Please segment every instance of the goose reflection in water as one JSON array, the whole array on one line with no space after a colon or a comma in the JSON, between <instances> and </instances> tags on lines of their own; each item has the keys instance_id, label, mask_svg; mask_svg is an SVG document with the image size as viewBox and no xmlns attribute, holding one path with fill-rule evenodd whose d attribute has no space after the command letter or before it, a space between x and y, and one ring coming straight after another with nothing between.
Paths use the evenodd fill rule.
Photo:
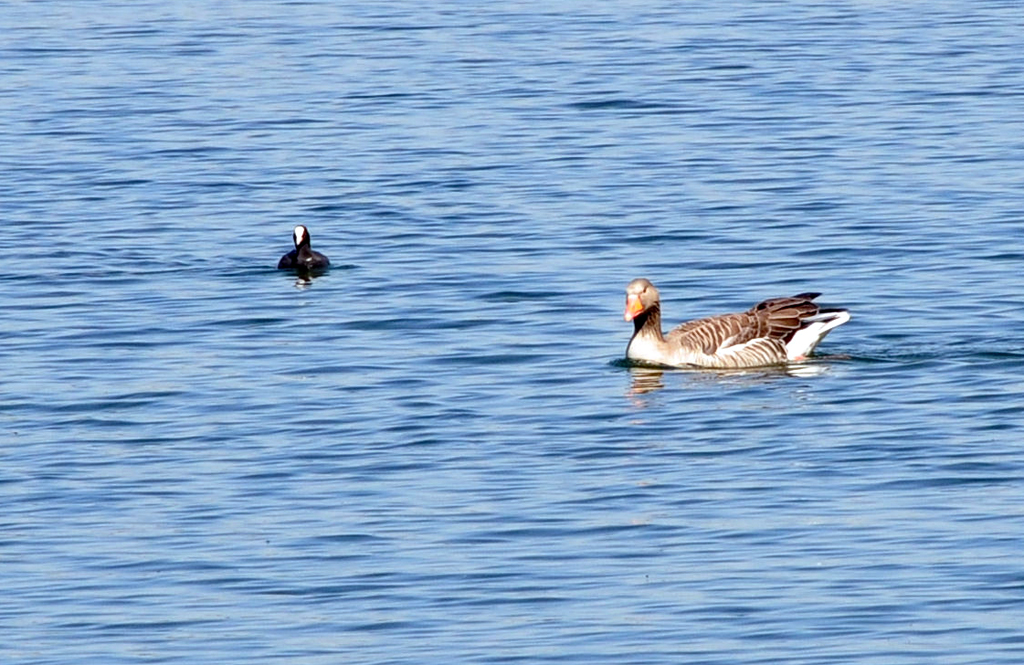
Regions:
<instances>
[{"instance_id":1,"label":"goose reflection in water","mask_svg":"<svg viewBox=\"0 0 1024 665\"><path fill-rule=\"evenodd\" d=\"M739 381L743 383L759 383L786 378L808 378L822 375L829 371L829 363L820 362L792 363L775 367L767 367L752 369L722 370L710 370L702 368L685 369L681 368L665 368L637 365L629 367L630 385L626 395L638 407L646 407L647 403L640 397L665 389L665 373L684 375L691 381Z\"/></svg>"},{"instance_id":2,"label":"goose reflection in water","mask_svg":"<svg viewBox=\"0 0 1024 665\"><path fill-rule=\"evenodd\" d=\"M657 391L664 388L664 382L663 380L664 370L650 367L632 367L629 369L631 377L631 385L627 395L630 397L634 397ZM643 402L637 402L638 405L643 405Z\"/></svg>"}]
</instances>

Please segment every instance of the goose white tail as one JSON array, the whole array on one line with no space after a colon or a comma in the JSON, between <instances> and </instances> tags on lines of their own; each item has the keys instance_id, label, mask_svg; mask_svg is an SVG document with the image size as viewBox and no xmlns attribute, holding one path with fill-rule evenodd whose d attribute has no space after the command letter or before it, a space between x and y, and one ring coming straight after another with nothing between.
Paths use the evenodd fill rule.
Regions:
<instances>
[{"instance_id":1,"label":"goose white tail","mask_svg":"<svg viewBox=\"0 0 1024 665\"><path fill-rule=\"evenodd\" d=\"M847 310L824 310L815 315L802 320L803 326L793 334L792 338L786 343L787 358L792 361L798 361L806 359L831 330L849 321L851 317Z\"/></svg>"}]
</instances>

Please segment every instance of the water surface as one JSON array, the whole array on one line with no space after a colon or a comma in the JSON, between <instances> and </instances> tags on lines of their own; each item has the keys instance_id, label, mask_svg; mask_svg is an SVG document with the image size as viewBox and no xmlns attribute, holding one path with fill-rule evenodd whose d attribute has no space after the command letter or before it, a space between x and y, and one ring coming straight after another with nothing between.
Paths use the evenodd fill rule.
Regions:
<instances>
[{"instance_id":1,"label":"water surface","mask_svg":"<svg viewBox=\"0 0 1024 665\"><path fill-rule=\"evenodd\" d=\"M17 3L7 8L0 53L0 173L3 400L0 455L0 656L10 663L842 663L1019 663L1024 656L1022 428L1024 183L1022 16L1014 3L718 3L517 3L509 5L264 1L193 6L105 1ZM727 373L633 369L621 361L631 329L621 318L625 283L640 275L660 286L666 323L747 307L762 298L813 290L853 313L808 368ZM273 269L301 222L334 269L310 282Z\"/></svg>"}]
</instances>

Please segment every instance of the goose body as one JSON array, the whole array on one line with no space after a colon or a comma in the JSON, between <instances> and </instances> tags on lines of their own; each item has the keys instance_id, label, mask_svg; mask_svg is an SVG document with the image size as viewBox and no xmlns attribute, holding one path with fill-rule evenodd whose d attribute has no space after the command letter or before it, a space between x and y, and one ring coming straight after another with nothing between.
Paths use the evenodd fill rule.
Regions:
<instances>
[{"instance_id":1,"label":"goose body","mask_svg":"<svg viewBox=\"0 0 1024 665\"><path fill-rule=\"evenodd\" d=\"M308 230L305 226L299 225L293 229L293 240L296 248L282 256L277 267L281 269L295 270L305 272L312 272L325 270L329 267L330 262L327 256L312 249L310 243L310 236Z\"/></svg>"},{"instance_id":2,"label":"goose body","mask_svg":"<svg viewBox=\"0 0 1024 665\"><path fill-rule=\"evenodd\" d=\"M795 296L768 299L743 312L712 316L684 323L666 334L661 331L660 294L651 282L643 278L633 280L627 287L625 319L634 323L634 332L626 351L627 358L638 362L679 367L692 366L707 368L730 369L761 367L805 360L829 331L850 320L849 312L843 309L823 309L813 302L819 293L803 293Z\"/></svg>"}]
</instances>

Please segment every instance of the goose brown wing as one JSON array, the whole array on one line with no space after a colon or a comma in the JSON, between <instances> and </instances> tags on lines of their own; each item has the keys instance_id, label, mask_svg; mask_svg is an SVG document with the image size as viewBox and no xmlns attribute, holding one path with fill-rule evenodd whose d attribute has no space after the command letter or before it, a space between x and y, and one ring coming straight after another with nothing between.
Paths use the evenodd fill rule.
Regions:
<instances>
[{"instance_id":1,"label":"goose brown wing","mask_svg":"<svg viewBox=\"0 0 1024 665\"><path fill-rule=\"evenodd\" d=\"M796 296L769 299L759 303L746 312L720 315L699 319L682 324L668 333L665 338L685 348L713 355L724 347L742 344L761 338L788 341L801 326L803 319L818 313L819 307L811 301L820 294L814 293L804 293Z\"/></svg>"},{"instance_id":2,"label":"goose brown wing","mask_svg":"<svg viewBox=\"0 0 1024 665\"><path fill-rule=\"evenodd\" d=\"M819 307L812 300L821 294L815 293L804 293L796 296L769 299L759 303L749 310L746 314L757 320L757 337L764 336L785 341L791 339L794 333L802 327L804 319L816 315L819 311Z\"/></svg>"},{"instance_id":3,"label":"goose brown wing","mask_svg":"<svg viewBox=\"0 0 1024 665\"><path fill-rule=\"evenodd\" d=\"M757 337L757 319L748 312L713 316L695 320L682 324L665 335L667 340L684 348L697 352L713 355L724 346L745 342Z\"/></svg>"}]
</instances>

